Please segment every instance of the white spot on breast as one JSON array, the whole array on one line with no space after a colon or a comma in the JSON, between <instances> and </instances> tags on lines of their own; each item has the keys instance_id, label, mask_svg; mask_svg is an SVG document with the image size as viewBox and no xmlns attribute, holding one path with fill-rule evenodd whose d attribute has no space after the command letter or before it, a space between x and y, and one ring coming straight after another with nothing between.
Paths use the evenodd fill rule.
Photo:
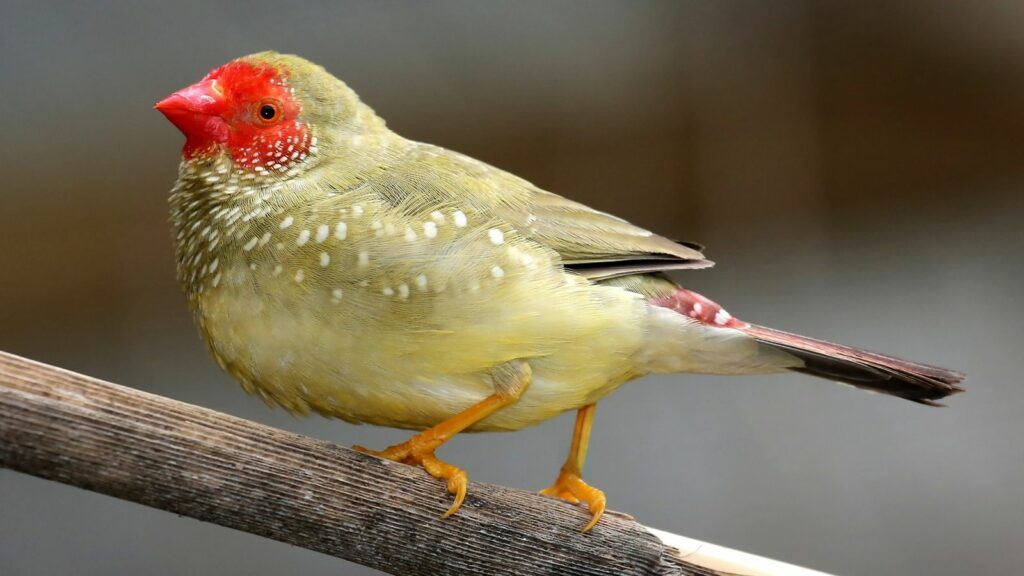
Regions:
<instances>
[{"instance_id":1,"label":"white spot on breast","mask_svg":"<svg viewBox=\"0 0 1024 576\"><path fill-rule=\"evenodd\" d=\"M283 271L283 266L279 264L274 266L273 273L272 271L273 276L279 276Z\"/></svg>"},{"instance_id":2,"label":"white spot on breast","mask_svg":"<svg viewBox=\"0 0 1024 576\"><path fill-rule=\"evenodd\" d=\"M431 212L430 216L433 221L438 224L442 224L445 222L445 218L442 212L436 210Z\"/></svg>"},{"instance_id":3,"label":"white spot on breast","mask_svg":"<svg viewBox=\"0 0 1024 576\"><path fill-rule=\"evenodd\" d=\"M364 267L369 264L369 257L367 251L360 251L358 255L358 265Z\"/></svg>"},{"instance_id":4,"label":"white spot on breast","mask_svg":"<svg viewBox=\"0 0 1024 576\"><path fill-rule=\"evenodd\" d=\"M306 244L310 238L311 232L306 229L302 229L299 234L296 241L296 245L300 247Z\"/></svg>"},{"instance_id":5,"label":"white spot on breast","mask_svg":"<svg viewBox=\"0 0 1024 576\"><path fill-rule=\"evenodd\" d=\"M260 239L258 245L262 247L268 243L271 237L271 233L269 232L265 232Z\"/></svg>"},{"instance_id":6,"label":"white spot on breast","mask_svg":"<svg viewBox=\"0 0 1024 576\"><path fill-rule=\"evenodd\" d=\"M330 255L326 252L321 252L319 257L320 267L327 267L330 262Z\"/></svg>"},{"instance_id":7,"label":"white spot on breast","mask_svg":"<svg viewBox=\"0 0 1024 576\"><path fill-rule=\"evenodd\" d=\"M434 222L425 222L423 226L424 234L426 238L431 239L437 237L438 231L437 224Z\"/></svg>"},{"instance_id":8,"label":"white spot on breast","mask_svg":"<svg viewBox=\"0 0 1024 576\"><path fill-rule=\"evenodd\" d=\"M332 300L336 303L340 302L343 296L343 290L340 288L336 288L332 290Z\"/></svg>"},{"instance_id":9,"label":"white spot on breast","mask_svg":"<svg viewBox=\"0 0 1024 576\"><path fill-rule=\"evenodd\" d=\"M453 221L456 226L461 228L467 226L468 220L466 214L460 210L458 210L453 213Z\"/></svg>"},{"instance_id":10,"label":"white spot on breast","mask_svg":"<svg viewBox=\"0 0 1024 576\"><path fill-rule=\"evenodd\" d=\"M347 236L347 224L344 222L338 222L335 228L334 237L339 240L344 240Z\"/></svg>"},{"instance_id":11,"label":"white spot on breast","mask_svg":"<svg viewBox=\"0 0 1024 576\"><path fill-rule=\"evenodd\" d=\"M386 296L393 296L395 292L394 291L391 287L384 287L382 290L382 294Z\"/></svg>"},{"instance_id":12,"label":"white spot on breast","mask_svg":"<svg viewBox=\"0 0 1024 576\"><path fill-rule=\"evenodd\" d=\"M317 243L323 243L327 238L329 234L330 229L328 225L325 224L318 226L317 231L315 238Z\"/></svg>"},{"instance_id":13,"label":"white spot on breast","mask_svg":"<svg viewBox=\"0 0 1024 576\"><path fill-rule=\"evenodd\" d=\"M416 287L421 291L425 291L427 289L428 283L427 277L423 274L419 274L415 279Z\"/></svg>"},{"instance_id":14,"label":"white spot on breast","mask_svg":"<svg viewBox=\"0 0 1024 576\"><path fill-rule=\"evenodd\" d=\"M398 288L398 294L401 299L405 299L408 298L410 292L409 287L406 283L401 283Z\"/></svg>"},{"instance_id":15,"label":"white spot on breast","mask_svg":"<svg viewBox=\"0 0 1024 576\"><path fill-rule=\"evenodd\" d=\"M362 206L358 204L357 204L352 207L352 213L353 217L359 217L363 214L364 210Z\"/></svg>"},{"instance_id":16,"label":"white spot on breast","mask_svg":"<svg viewBox=\"0 0 1024 576\"><path fill-rule=\"evenodd\" d=\"M219 263L219 260L220 259L216 258L210 263L209 268L209 272L211 273L215 272L217 268Z\"/></svg>"},{"instance_id":17,"label":"white spot on breast","mask_svg":"<svg viewBox=\"0 0 1024 576\"><path fill-rule=\"evenodd\" d=\"M416 240L417 236L415 232L408 226L405 230L404 236L405 240L411 242Z\"/></svg>"},{"instance_id":18,"label":"white spot on breast","mask_svg":"<svg viewBox=\"0 0 1024 576\"><path fill-rule=\"evenodd\" d=\"M297 283L302 283L305 277L304 271L302 269L298 269L294 275L294 281Z\"/></svg>"},{"instance_id":19,"label":"white spot on breast","mask_svg":"<svg viewBox=\"0 0 1024 576\"><path fill-rule=\"evenodd\" d=\"M212 287L216 288L219 284L221 279L221 273L217 273L212 280Z\"/></svg>"},{"instance_id":20,"label":"white spot on breast","mask_svg":"<svg viewBox=\"0 0 1024 576\"><path fill-rule=\"evenodd\" d=\"M255 247L259 240L255 235L243 246L243 251L250 251Z\"/></svg>"},{"instance_id":21,"label":"white spot on breast","mask_svg":"<svg viewBox=\"0 0 1024 576\"><path fill-rule=\"evenodd\" d=\"M492 244L496 245L500 245L504 243L504 235L502 231L496 228L493 228L488 231L488 235Z\"/></svg>"},{"instance_id":22,"label":"white spot on breast","mask_svg":"<svg viewBox=\"0 0 1024 576\"><path fill-rule=\"evenodd\" d=\"M279 225L280 229L285 229L291 226L294 222L294 218L290 215L283 219Z\"/></svg>"},{"instance_id":23,"label":"white spot on breast","mask_svg":"<svg viewBox=\"0 0 1024 576\"><path fill-rule=\"evenodd\" d=\"M499 266L494 266L491 270L491 276L497 279L503 277L505 273L503 269Z\"/></svg>"}]
</instances>

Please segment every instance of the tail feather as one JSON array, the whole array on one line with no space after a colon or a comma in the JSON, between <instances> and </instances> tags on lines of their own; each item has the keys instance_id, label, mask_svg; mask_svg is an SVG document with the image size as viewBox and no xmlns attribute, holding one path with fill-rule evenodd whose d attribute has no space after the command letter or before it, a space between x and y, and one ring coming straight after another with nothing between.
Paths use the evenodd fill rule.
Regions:
<instances>
[{"instance_id":1,"label":"tail feather","mask_svg":"<svg viewBox=\"0 0 1024 576\"><path fill-rule=\"evenodd\" d=\"M652 307L674 311L674 318L653 314L654 326L665 326L654 334L654 344L648 352L646 361L653 372L683 371L722 374L751 374L790 370L849 384L860 388L903 398L926 405L941 406L934 401L964 391L959 385L965 377L962 373L747 323L732 316L716 303L659 276L640 276L611 281L643 294ZM748 338L729 338L730 334L736 336L742 335Z\"/></svg>"},{"instance_id":2,"label":"tail feather","mask_svg":"<svg viewBox=\"0 0 1024 576\"><path fill-rule=\"evenodd\" d=\"M864 350L828 342L756 325L747 325L742 331L764 345L789 353L803 361L803 366L790 368L795 371L839 381L861 388L896 396L926 405L942 406L934 401L964 390L959 385L965 377L963 373L908 361Z\"/></svg>"}]
</instances>

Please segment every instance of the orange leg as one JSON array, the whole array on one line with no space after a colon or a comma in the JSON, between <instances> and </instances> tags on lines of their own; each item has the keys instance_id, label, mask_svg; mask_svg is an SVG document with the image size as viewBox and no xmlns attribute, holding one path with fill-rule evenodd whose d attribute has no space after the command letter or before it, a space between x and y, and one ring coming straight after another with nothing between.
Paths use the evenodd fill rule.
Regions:
<instances>
[{"instance_id":1,"label":"orange leg","mask_svg":"<svg viewBox=\"0 0 1024 576\"><path fill-rule=\"evenodd\" d=\"M583 528L583 532L587 532L599 521L605 510L606 500L603 492L586 484L581 478L583 467L586 457L596 404L590 404L578 410L570 452L554 484L540 492L543 495L553 496L574 503L585 502L592 516L591 521Z\"/></svg>"},{"instance_id":2,"label":"orange leg","mask_svg":"<svg viewBox=\"0 0 1024 576\"><path fill-rule=\"evenodd\" d=\"M528 385L530 380L529 366L523 363L524 369L520 368L515 374L519 381L498 387L499 391L451 418L412 437L405 442L391 446L381 451L370 450L360 446L352 446L355 450L393 461L422 466L432 476L446 481L448 491L455 496L454 502L441 518L447 518L456 512L464 501L468 484L468 476L464 470L440 460L434 455L434 451L444 443L462 431L506 406L515 402Z\"/></svg>"}]
</instances>

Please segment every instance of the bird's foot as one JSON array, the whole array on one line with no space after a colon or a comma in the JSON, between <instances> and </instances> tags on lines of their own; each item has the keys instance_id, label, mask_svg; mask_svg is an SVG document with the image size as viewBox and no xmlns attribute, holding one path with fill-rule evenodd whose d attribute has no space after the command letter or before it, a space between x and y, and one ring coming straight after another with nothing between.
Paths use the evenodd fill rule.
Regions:
<instances>
[{"instance_id":1,"label":"bird's foot","mask_svg":"<svg viewBox=\"0 0 1024 576\"><path fill-rule=\"evenodd\" d=\"M562 499L574 504L585 502L592 517L591 521L583 528L583 532L589 531L600 519L605 511L606 503L606 497L602 491L587 484L583 481L578 472L563 469L556 480L551 486L540 491L541 495L551 496Z\"/></svg>"},{"instance_id":2,"label":"bird's foot","mask_svg":"<svg viewBox=\"0 0 1024 576\"><path fill-rule=\"evenodd\" d=\"M461 506L466 495L468 483L467 473L462 469L442 461L435 456L434 452L441 442L434 439L425 438L421 435L416 435L405 442L391 446L382 451L371 450L360 446L353 446L354 450L382 458L410 465L421 466L432 476L446 481L448 491L455 496L454 502L441 517L446 518L455 513Z\"/></svg>"}]
</instances>

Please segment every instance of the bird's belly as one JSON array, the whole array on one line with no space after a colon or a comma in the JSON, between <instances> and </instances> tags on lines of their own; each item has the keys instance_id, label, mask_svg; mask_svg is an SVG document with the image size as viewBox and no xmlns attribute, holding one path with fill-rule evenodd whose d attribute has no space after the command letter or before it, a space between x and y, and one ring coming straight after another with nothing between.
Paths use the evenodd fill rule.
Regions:
<instances>
[{"instance_id":1,"label":"bird's belly","mask_svg":"<svg viewBox=\"0 0 1024 576\"><path fill-rule=\"evenodd\" d=\"M350 421L418 430L436 425L494 393L489 371L426 370L410 351L410 335L384 330L365 332L343 329L321 315L319 306L275 307L258 294L242 289L210 293L200 304L198 322L210 349L219 364L249 392L298 414L313 412ZM518 401L473 426L470 430L514 430L540 423L563 412L591 404L631 377L629 358L613 354L595 355L591 343L579 341L564 344L548 356L530 359L534 379Z\"/></svg>"}]
</instances>

